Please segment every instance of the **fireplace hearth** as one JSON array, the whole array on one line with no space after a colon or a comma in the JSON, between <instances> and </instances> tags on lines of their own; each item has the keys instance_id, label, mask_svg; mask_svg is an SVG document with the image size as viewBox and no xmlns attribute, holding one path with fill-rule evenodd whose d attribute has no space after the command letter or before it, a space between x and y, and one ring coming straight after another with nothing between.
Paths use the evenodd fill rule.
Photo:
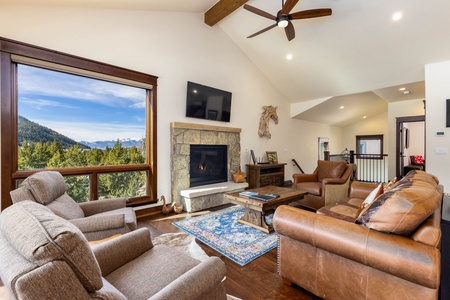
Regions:
<instances>
[{"instance_id":1,"label":"fireplace hearth","mask_svg":"<svg viewBox=\"0 0 450 300\"><path fill-rule=\"evenodd\" d=\"M205 185L227 181L227 145L200 145L190 144L190 187Z\"/></svg>"}]
</instances>

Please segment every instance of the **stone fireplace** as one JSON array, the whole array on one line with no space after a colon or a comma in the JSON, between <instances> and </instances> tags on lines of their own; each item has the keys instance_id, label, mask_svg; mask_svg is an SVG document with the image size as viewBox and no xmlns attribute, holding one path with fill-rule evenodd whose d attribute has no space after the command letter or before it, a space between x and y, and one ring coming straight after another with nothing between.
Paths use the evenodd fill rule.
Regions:
<instances>
[{"instance_id":1,"label":"stone fireplace","mask_svg":"<svg viewBox=\"0 0 450 300\"><path fill-rule=\"evenodd\" d=\"M171 173L172 201L178 203L182 203L186 211L190 212L224 204L229 202L222 195L227 192L239 191L244 189L249 185L246 183L234 183L232 180L232 174L236 172L240 166L240 128L236 128L195 124L187 123L171 122ZM225 182L211 184L191 187L190 165L191 161L191 145L225 146L227 150L226 157L226 178Z\"/></svg>"},{"instance_id":2,"label":"stone fireplace","mask_svg":"<svg viewBox=\"0 0 450 300\"><path fill-rule=\"evenodd\" d=\"M190 187L200 186L210 184L222 182L226 182L228 177L227 166L227 145L209 145L199 144L201 145L190 144L190 165L189 169L190 179Z\"/></svg>"}]
</instances>

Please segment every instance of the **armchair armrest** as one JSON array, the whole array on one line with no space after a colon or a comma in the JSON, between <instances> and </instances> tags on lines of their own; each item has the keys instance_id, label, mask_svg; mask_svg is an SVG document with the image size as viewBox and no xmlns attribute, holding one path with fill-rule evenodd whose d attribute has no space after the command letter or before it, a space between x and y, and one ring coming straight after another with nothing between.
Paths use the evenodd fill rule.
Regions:
<instances>
[{"instance_id":1,"label":"armchair armrest","mask_svg":"<svg viewBox=\"0 0 450 300\"><path fill-rule=\"evenodd\" d=\"M323 187L328 184L333 185L344 184L347 180L349 178L324 178L322 181Z\"/></svg>"},{"instance_id":2,"label":"armchair armrest","mask_svg":"<svg viewBox=\"0 0 450 300\"><path fill-rule=\"evenodd\" d=\"M414 241L411 238L374 231L360 225L288 206L284 205L276 209L273 221L274 227L281 237L285 236L300 242L370 267L427 287L435 289L439 287L440 267L440 254L437 248Z\"/></svg>"},{"instance_id":3,"label":"armchair armrest","mask_svg":"<svg viewBox=\"0 0 450 300\"><path fill-rule=\"evenodd\" d=\"M116 213L118 214L104 215L96 215L88 217L68 220L73 224L79 228L83 233L88 232L92 232L111 229L114 228L120 228L125 226L125 215L122 213Z\"/></svg>"},{"instance_id":4,"label":"armchair armrest","mask_svg":"<svg viewBox=\"0 0 450 300\"><path fill-rule=\"evenodd\" d=\"M201 299L204 292L214 289L217 289L219 285L226 275L226 271L225 264L217 257L209 257L209 258L188 271L165 287L156 294L152 296L152 299L184 299L188 300ZM222 292L225 296L225 291Z\"/></svg>"},{"instance_id":5,"label":"armchair armrest","mask_svg":"<svg viewBox=\"0 0 450 300\"><path fill-rule=\"evenodd\" d=\"M126 198L114 198L110 199L106 199L79 203L80 208L82 209L86 217L103 212L117 209L126 207Z\"/></svg>"},{"instance_id":6,"label":"armchair armrest","mask_svg":"<svg viewBox=\"0 0 450 300\"><path fill-rule=\"evenodd\" d=\"M151 240L150 231L146 228L141 228L92 247L93 252L99 264L103 276L107 276L108 274L138 257L153 247Z\"/></svg>"},{"instance_id":7,"label":"armchair armrest","mask_svg":"<svg viewBox=\"0 0 450 300\"><path fill-rule=\"evenodd\" d=\"M317 175L315 174L306 174L296 173L298 174L293 174L294 184L296 184L302 182L317 182L318 180Z\"/></svg>"}]
</instances>

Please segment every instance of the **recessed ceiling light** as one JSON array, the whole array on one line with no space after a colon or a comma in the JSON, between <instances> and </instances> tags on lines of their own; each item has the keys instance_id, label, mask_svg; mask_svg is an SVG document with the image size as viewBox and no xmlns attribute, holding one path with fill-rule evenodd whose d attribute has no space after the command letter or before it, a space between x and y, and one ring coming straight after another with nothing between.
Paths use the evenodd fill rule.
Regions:
<instances>
[{"instance_id":1,"label":"recessed ceiling light","mask_svg":"<svg viewBox=\"0 0 450 300\"><path fill-rule=\"evenodd\" d=\"M410 94L410 91L406 90L402 92L404 93L402 94L406 95Z\"/></svg>"},{"instance_id":2,"label":"recessed ceiling light","mask_svg":"<svg viewBox=\"0 0 450 300\"><path fill-rule=\"evenodd\" d=\"M398 89L400 90L398 91L403 91L407 88L403 87Z\"/></svg>"},{"instance_id":3,"label":"recessed ceiling light","mask_svg":"<svg viewBox=\"0 0 450 300\"><path fill-rule=\"evenodd\" d=\"M368 116L363 116L363 119L366 119L367 117Z\"/></svg>"},{"instance_id":4,"label":"recessed ceiling light","mask_svg":"<svg viewBox=\"0 0 450 300\"><path fill-rule=\"evenodd\" d=\"M343 109L344 107L345 106L340 106L340 109Z\"/></svg>"},{"instance_id":5,"label":"recessed ceiling light","mask_svg":"<svg viewBox=\"0 0 450 300\"><path fill-rule=\"evenodd\" d=\"M293 56L292 54L287 54L286 58L288 59L286 60L292 60Z\"/></svg>"},{"instance_id":6,"label":"recessed ceiling light","mask_svg":"<svg viewBox=\"0 0 450 300\"><path fill-rule=\"evenodd\" d=\"M393 14L392 19L392 20L397 21L401 19L402 18L402 14L401 12L397 12Z\"/></svg>"}]
</instances>

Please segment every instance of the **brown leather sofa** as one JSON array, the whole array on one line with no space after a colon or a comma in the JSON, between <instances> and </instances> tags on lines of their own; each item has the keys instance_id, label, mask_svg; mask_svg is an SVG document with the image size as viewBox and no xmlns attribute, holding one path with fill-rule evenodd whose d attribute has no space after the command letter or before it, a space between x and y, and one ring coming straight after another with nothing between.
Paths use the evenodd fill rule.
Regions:
<instances>
[{"instance_id":1,"label":"brown leather sofa","mask_svg":"<svg viewBox=\"0 0 450 300\"><path fill-rule=\"evenodd\" d=\"M389 190L378 196L366 210L359 213L359 206L375 185L353 182L348 201L334 205L328 210L335 213L346 212L348 217L353 208L355 215L353 219L362 224L351 222L345 218L336 218L329 215L311 212L290 206L281 206L276 210L273 221L275 229L279 235L278 257L279 273L287 284L294 283L322 298L329 299L437 299L440 282L440 245L441 233L440 222L443 187L437 183L437 178L422 171L412 171Z\"/></svg>"},{"instance_id":2,"label":"brown leather sofa","mask_svg":"<svg viewBox=\"0 0 450 300\"><path fill-rule=\"evenodd\" d=\"M294 184L294 188L308 192L302 200L298 201L299 204L310 209L316 210L326 205L337 203L343 199L347 198L350 183L353 171L353 166L349 165L344 162L339 162L319 160L318 165L314 172L311 174L293 174Z\"/></svg>"}]
</instances>

